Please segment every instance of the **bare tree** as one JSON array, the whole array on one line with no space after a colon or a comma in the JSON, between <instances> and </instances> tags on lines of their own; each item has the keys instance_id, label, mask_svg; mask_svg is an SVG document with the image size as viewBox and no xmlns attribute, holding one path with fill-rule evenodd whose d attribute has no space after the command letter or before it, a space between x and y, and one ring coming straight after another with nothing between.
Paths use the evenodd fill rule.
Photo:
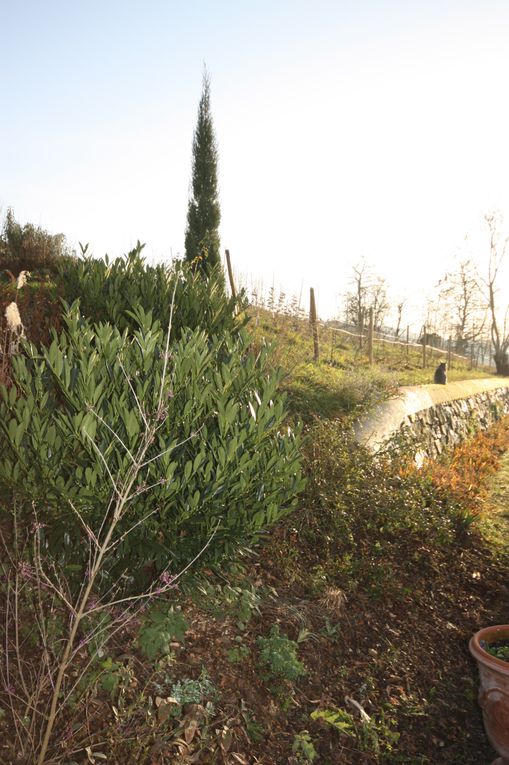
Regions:
<instances>
[{"instance_id":1,"label":"bare tree","mask_svg":"<svg viewBox=\"0 0 509 765\"><path fill-rule=\"evenodd\" d=\"M509 236L503 238L500 231L503 220L500 213L490 212L485 215L490 237L490 248L488 272L487 279L483 280L487 294L491 325L491 336L494 352L494 359L497 375L509 376L509 360L508 356L509 340L509 331L507 322L509 306L506 307L502 318L499 307L497 304L498 280L509 242Z\"/></svg>"},{"instance_id":2,"label":"bare tree","mask_svg":"<svg viewBox=\"0 0 509 765\"><path fill-rule=\"evenodd\" d=\"M353 276L352 280L353 288L346 296L346 311L347 321L356 326L360 333L367 324L369 309L373 308L373 319L375 331L381 329L389 308L385 279L373 274L371 268L362 260L361 262L353 267Z\"/></svg>"},{"instance_id":3,"label":"bare tree","mask_svg":"<svg viewBox=\"0 0 509 765\"><path fill-rule=\"evenodd\" d=\"M395 332L395 338L399 338L400 333L401 329L403 309L404 309L405 301L403 300L397 304L397 320Z\"/></svg>"},{"instance_id":4,"label":"bare tree","mask_svg":"<svg viewBox=\"0 0 509 765\"><path fill-rule=\"evenodd\" d=\"M448 272L439 282L438 307L439 320L442 327L447 329L446 333L454 336L456 353L466 353L469 345L479 340L483 333L487 316L487 308L480 284L480 280L476 266L471 259L464 259L459 262L456 270Z\"/></svg>"}]
</instances>

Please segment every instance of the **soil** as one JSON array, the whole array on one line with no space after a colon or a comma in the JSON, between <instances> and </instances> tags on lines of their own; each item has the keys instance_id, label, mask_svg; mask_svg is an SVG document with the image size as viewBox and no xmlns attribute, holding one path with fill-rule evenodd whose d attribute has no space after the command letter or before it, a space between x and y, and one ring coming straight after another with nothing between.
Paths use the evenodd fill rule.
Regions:
<instances>
[{"instance_id":1,"label":"soil","mask_svg":"<svg viewBox=\"0 0 509 765\"><path fill-rule=\"evenodd\" d=\"M505 455L484 511L491 518L492 540L473 530L455 548L431 549L421 542L406 550L406 558L416 560L414 571L402 565L397 590L380 596L359 590L345 594L340 588L326 588L319 600L305 578L296 576L288 556L288 539L297 532L290 524L277 530L267 547L245 568L254 586L272 588L275 597L265 599L255 617L241 626L235 617L213 616L189 601L183 607L190 626L184 647L175 643L171 678L198 678L204 665L220 696L212 725L196 728L198 704L185 709L187 716L176 733L164 741L157 737L147 757L135 761L152 765L186 765L192 763L227 765L301 765L312 760L303 760L295 741L308 733L316 750L315 765L373 765L380 763L415 765L489 765L496 756L486 739L477 702L477 668L467 649L470 636L486 625L509 623L508 555L502 539L509 539L509 454ZM109 765L128 765L132 760L132 744L146 733L146 718L133 716L123 725L119 710L104 693L87 709L91 730L97 729L97 741L107 741ZM306 665L307 675L295 682L268 683L260 668L257 636L268 634L274 624L299 644L299 659ZM313 719L310 714L330 709L348 712L356 728L341 731L323 719ZM148 683L138 657L133 660L138 676L132 688ZM73 762L95 762L74 753ZM320 551L309 549L309 560L318 559ZM125 643L117 646L119 653L130 653ZM0 764L15 761L3 758L0 745ZM234 659L231 649L244 649ZM129 693L123 702L128 707Z\"/></svg>"},{"instance_id":2,"label":"soil","mask_svg":"<svg viewBox=\"0 0 509 765\"><path fill-rule=\"evenodd\" d=\"M283 712L277 702L269 703L262 686L254 680L256 669L247 661L240 674L223 662L217 668L217 675L233 697L248 699L257 720L264 724L265 739L252 748L250 762L271 765L293 762L290 750L296 731L309 730L319 755L315 761L321 765L369 765L373 763L393 763L447 765L489 765L495 755L486 738L477 701L478 678L476 666L467 649L471 635L486 625L509 623L509 583L507 549L473 532L455 551L408 550L408 556L419 556L420 576L409 582L401 581L400 595L392 599L367 598L363 593L346 596L340 591L329 591L318 603L308 591L288 582L287 570L277 553L278 542L275 538L256 568L260 578L276 588L278 596L272 608L264 610L253 631L265 634L276 621L293 638L304 625L310 636L301 643L299 654L309 671L294 691L290 710ZM354 700L376 723L379 752L374 745L368 752L358 738L342 735L325 722L309 718L312 711L339 707L356 715ZM509 454L505 455L484 508L498 541L509 539ZM335 634L324 640L324 624L334 625ZM201 639L212 652L214 643L210 633ZM391 737L392 731L400 735L396 742ZM224 633L217 640L224 641Z\"/></svg>"}]
</instances>

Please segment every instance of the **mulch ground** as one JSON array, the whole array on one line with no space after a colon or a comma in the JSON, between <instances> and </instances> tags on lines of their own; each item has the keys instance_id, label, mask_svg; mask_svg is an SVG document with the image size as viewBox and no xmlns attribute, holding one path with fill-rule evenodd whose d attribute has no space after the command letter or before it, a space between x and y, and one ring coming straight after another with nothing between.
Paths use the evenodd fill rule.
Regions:
<instances>
[{"instance_id":1,"label":"mulch ground","mask_svg":"<svg viewBox=\"0 0 509 765\"><path fill-rule=\"evenodd\" d=\"M318 603L280 580L276 566L270 566L270 550L258 568L278 593L277 605L265 609L243 641L248 646L256 634L266 634L274 622L295 639L303 625L312 634L301 643L299 654L309 673L292 690L292 702L289 710L268 695L253 660L245 661L240 669L223 659L230 637L219 624L211 631L210 621L193 623L198 635L192 649L202 657L205 652L215 657L210 670L213 679L223 688L233 710L244 698L264 730L263 740L242 751L249 762L277 765L288 762L295 733L307 729L320 756L314 762L350 765L381 762L488 765L495 756L486 739L477 702L477 669L467 650L471 634L487 624L508 622L509 593L507 568L496 561L489 550L471 540L471 546L432 556L432 562L422 578L415 581L406 599L377 601L360 596L342 601L340 593L332 591ZM311 720L310 713L318 709L343 708L355 715L356 710L349 700L354 699L379 725L379 751L363 752L356 737L342 735L325 722ZM325 619L335 627L334 640L322 636ZM385 727L400 734L397 743L384 734ZM257 655L254 644L251 656Z\"/></svg>"},{"instance_id":2,"label":"mulch ground","mask_svg":"<svg viewBox=\"0 0 509 765\"><path fill-rule=\"evenodd\" d=\"M338 588L326 587L320 597L288 560L288 535L295 533L290 526L276 530L269 544L245 569L253 584L274 589L274 597L267 597L248 623L240 627L235 617L215 617L190 601L183 604L189 627L184 645L175 644L171 669L172 678L198 678L204 666L219 693L213 718L204 723L202 706L186 708L186 718L173 724L171 735L151 737L154 743L146 756L132 760L132 742L145 734L147 717L133 715L123 728L117 710L109 695L100 693L87 710L91 720L90 729L107 753L109 765L126 765L133 761L155 765L185 765L193 763L228 765L300 765L307 762L295 747L296 736L307 730L316 750L315 765L373 765L377 763L405 763L409 765L487 765L496 757L485 736L477 700L477 669L467 650L471 634L489 624L509 622L508 555L488 542L475 528L457 545L432 550L421 543L405 551L400 580L392 595L369 595L361 588L346 595ZM293 683L273 684L261 675L257 637L268 634L273 624L279 624L282 632L299 643L299 659L306 665L306 675ZM352 715L356 728L343 733L324 720L310 718L313 711L342 709ZM139 677L133 685L137 692L145 680L141 662L135 661ZM505 512L504 493L498 486L496 512ZM100 762L78 752L72 762ZM117 644L117 652L125 655L136 649ZM239 660L232 661L232 648L244 649ZM368 728L360 721L364 712L372 722ZM309 558L319 559L319 550L309 550ZM2 760L0 746L0 763L15 762L12 758ZM149 683L145 697L154 696Z\"/></svg>"}]
</instances>

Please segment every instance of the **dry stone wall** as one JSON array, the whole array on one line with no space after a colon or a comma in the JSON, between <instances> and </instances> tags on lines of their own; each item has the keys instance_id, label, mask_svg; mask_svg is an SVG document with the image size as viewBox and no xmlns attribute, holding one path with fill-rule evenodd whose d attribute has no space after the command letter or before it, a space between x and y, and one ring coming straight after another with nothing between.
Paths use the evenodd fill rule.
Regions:
<instances>
[{"instance_id":1,"label":"dry stone wall","mask_svg":"<svg viewBox=\"0 0 509 765\"><path fill-rule=\"evenodd\" d=\"M457 399L435 405L407 416L401 425L401 430L415 437L420 445L419 451L420 456L437 457L445 448L453 447L479 429L483 430L487 428L503 416L509 413L509 388L505 387L470 396L469 398Z\"/></svg>"},{"instance_id":2,"label":"dry stone wall","mask_svg":"<svg viewBox=\"0 0 509 765\"><path fill-rule=\"evenodd\" d=\"M425 456L434 458L447 448L455 446L478 429L485 429L498 419L509 413L509 379L493 377L440 385L413 386L401 388L397 397L381 404L365 418L357 422L354 427L357 439L375 451L390 438L403 434L409 436L416 444L415 449L418 460Z\"/></svg>"}]
</instances>

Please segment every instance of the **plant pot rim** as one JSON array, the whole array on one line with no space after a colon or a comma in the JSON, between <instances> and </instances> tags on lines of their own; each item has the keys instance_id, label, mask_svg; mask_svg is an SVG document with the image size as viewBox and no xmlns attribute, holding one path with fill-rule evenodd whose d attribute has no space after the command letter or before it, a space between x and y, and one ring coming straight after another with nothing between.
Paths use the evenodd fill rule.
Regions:
<instances>
[{"instance_id":1,"label":"plant pot rim","mask_svg":"<svg viewBox=\"0 0 509 765\"><path fill-rule=\"evenodd\" d=\"M509 676L509 662L497 658L488 653L481 645L481 641L494 642L499 639L509 639L509 624L503 624L486 627L480 630L473 635L469 643L469 650L473 657L479 662L508 676Z\"/></svg>"}]
</instances>

